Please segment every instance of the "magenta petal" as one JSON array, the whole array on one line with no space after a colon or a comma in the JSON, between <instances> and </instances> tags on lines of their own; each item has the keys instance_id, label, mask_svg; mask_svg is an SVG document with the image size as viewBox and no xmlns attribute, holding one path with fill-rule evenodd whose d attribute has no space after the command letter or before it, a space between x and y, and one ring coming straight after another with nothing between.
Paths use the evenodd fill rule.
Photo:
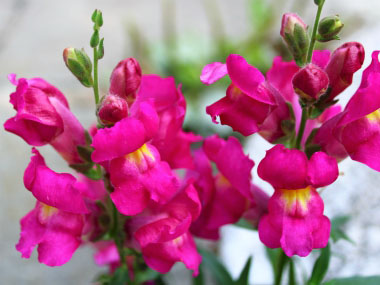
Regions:
<instances>
[{"instance_id":1,"label":"magenta petal","mask_svg":"<svg viewBox=\"0 0 380 285\"><path fill-rule=\"evenodd\" d=\"M294 218L284 217L283 224L283 231L282 236L280 242L281 242L281 246L287 256L300 255L298 256L304 257L308 255L312 251L313 247L313 242L311 229L309 224L305 223L305 221L301 219Z\"/></svg>"},{"instance_id":2,"label":"magenta petal","mask_svg":"<svg viewBox=\"0 0 380 285\"><path fill-rule=\"evenodd\" d=\"M372 121L365 117L350 123L344 127L341 136L341 141L350 157L354 160L361 162L372 168L377 171L380 171L380 127L378 122ZM351 134L355 134L354 136Z\"/></svg>"},{"instance_id":3,"label":"magenta petal","mask_svg":"<svg viewBox=\"0 0 380 285\"><path fill-rule=\"evenodd\" d=\"M16 249L22 253L22 257L29 258L34 247L38 245L38 258L40 262L50 266L59 266L69 261L75 251L79 246L81 242L81 236L84 223L83 216L81 215L65 212L55 208L37 202L36 207L27 215L21 221L21 231L19 243L16 245Z\"/></svg>"},{"instance_id":4,"label":"magenta petal","mask_svg":"<svg viewBox=\"0 0 380 285\"><path fill-rule=\"evenodd\" d=\"M144 188L142 186L138 181L132 181L132 180L127 183L125 183L119 186L115 187L115 191L110 194L111 198L118 210L123 214L129 216L135 215L143 211L146 207L150 199L149 192Z\"/></svg>"},{"instance_id":5,"label":"magenta petal","mask_svg":"<svg viewBox=\"0 0 380 285\"><path fill-rule=\"evenodd\" d=\"M223 175L241 194L247 198L251 198L252 196L250 189L251 173L254 163L249 157L244 154L242 147L238 140L230 136L227 142L219 138L215 135L206 139L203 148L209 159L215 162L219 170Z\"/></svg>"},{"instance_id":6,"label":"magenta petal","mask_svg":"<svg viewBox=\"0 0 380 285\"><path fill-rule=\"evenodd\" d=\"M27 189L32 192L35 197L41 202L64 211L75 213L88 213L88 210L85 205L83 198L80 193L75 187L76 180L75 177L67 173L56 173L47 167L43 158L37 150L33 147L32 151L34 154L24 174L24 184Z\"/></svg>"},{"instance_id":7,"label":"magenta petal","mask_svg":"<svg viewBox=\"0 0 380 285\"><path fill-rule=\"evenodd\" d=\"M323 69L326 67L330 59L330 54L331 54L330 50L314 50L313 52L312 59L312 63L316 64L318 66Z\"/></svg>"},{"instance_id":8,"label":"magenta petal","mask_svg":"<svg viewBox=\"0 0 380 285\"><path fill-rule=\"evenodd\" d=\"M241 92L238 88L232 84L227 88L227 96L214 103L206 108L206 112L211 116L214 123L217 123L216 118L220 117L221 124L231 126L235 130L246 136L247 136L259 131L259 125L264 122L264 121L274 108L275 103L271 104L264 103L257 100L251 96ZM264 86L260 86L260 94L270 93Z\"/></svg>"},{"instance_id":9,"label":"magenta petal","mask_svg":"<svg viewBox=\"0 0 380 285\"><path fill-rule=\"evenodd\" d=\"M93 139L92 146L94 147L94 151L92 154L92 158L94 162L101 162L123 156L136 150L145 143L145 129L142 122L134 118L126 118L116 123L112 128L99 129Z\"/></svg>"},{"instance_id":10,"label":"magenta petal","mask_svg":"<svg viewBox=\"0 0 380 285\"><path fill-rule=\"evenodd\" d=\"M272 149L268 150L264 159L260 163L258 167L258 175L264 180L270 183L275 189L297 189L305 187L308 185L307 180L307 165L308 161L306 155L301 151L293 149L288 149L281 145L275 145Z\"/></svg>"},{"instance_id":11,"label":"magenta petal","mask_svg":"<svg viewBox=\"0 0 380 285\"><path fill-rule=\"evenodd\" d=\"M200 78L201 82L207 85L213 84L214 83L223 77L227 74L227 65L219 62L214 62L205 66L202 70L202 72Z\"/></svg>"},{"instance_id":12,"label":"magenta petal","mask_svg":"<svg viewBox=\"0 0 380 285\"><path fill-rule=\"evenodd\" d=\"M145 134L146 140L148 140L152 138L156 133L158 129L159 125L159 118L157 113L154 107L152 102L145 102L137 103L137 102L132 105L131 113L131 117L135 118L142 122L144 126L145 130Z\"/></svg>"},{"instance_id":13,"label":"magenta petal","mask_svg":"<svg viewBox=\"0 0 380 285\"><path fill-rule=\"evenodd\" d=\"M336 160L332 157L328 156L325 152L316 152L311 156L308 166L308 178L312 186L317 188L326 186L334 182L338 177L339 173L338 166Z\"/></svg>"},{"instance_id":14,"label":"magenta petal","mask_svg":"<svg viewBox=\"0 0 380 285\"><path fill-rule=\"evenodd\" d=\"M248 64L246 60L242 56L234 54L232 54L227 57L226 61L228 72L232 82L241 90L245 93L257 100L264 103L270 104L274 104L273 98L269 96L256 96L258 95L256 91L260 83L264 82L265 78L261 72L256 68Z\"/></svg>"},{"instance_id":15,"label":"magenta petal","mask_svg":"<svg viewBox=\"0 0 380 285\"><path fill-rule=\"evenodd\" d=\"M16 244L16 249L21 253L23 258L30 258L32 252L35 246L39 244L43 240L45 231L44 227L38 222L38 212L36 208L35 208L24 217L20 220L21 228L20 239L17 245Z\"/></svg>"},{"instance_id":16,"label":"magenta petal","mask_svg":"<svg viewBox=\"0 0 380 285\"><path fill-rule=\"evenodd\" d=\"M143 257L148 266L155 270L156 270L163 274L168 272L176 261L181 261L185 264L187 268L194 271L193 275L195 276L198 275L198 268L201 261L201 257L197 252L195 243L192 238L190 234L187 233L182 236L180 236L177 240L164 243L156 243L150 244L142 249Z\"/></svg>"},{"instance_id":17,"label":"magenta petal","mask_svg":"<svg viewBox=\"0 0 380 285\"><path fill-rule=\"evenodd\" d=\"M171 105L175 103L178 99L177 89L176 86L175 81L173 77L163 78L157 75L144 75L142 78L140 89L137 97L137 101L140 102L146 101L152 98L154 103L157 112L163 111L161 110Z\"/></svg>"},{"instance_id":18,"label":"magenta petal","mask_svg":"<svg viewBox=\"0 0 380 285\"><path fill-rule=\"evenodd\" d=\"M314 223L313 240L313 248L323 248L327 246L330 235L330 231L331 225L330 220L325 216L323 216L318 219L317 219L315 225Z\"/></svg>"},{"instance_id":19,"label":"magenta petal","mask_svg":"<svg viewBox=\"0 0 380 285\"><path fill-rule=\"evenodd\" d=\"M83 220L82 216L61 211L52 217L46 230L44 240L39 244L38 251L39 256L38 258L40 262L50 266L60 266L69 261L74 253L81 243L80 237L83 229Z\"/></svg>"},{"instance_id":20,"label":"magenta petal","mask_svg":"<svg viewBox=\"0 0 380 285\"><path fill-rule=\"evenodd\" d=\"M271 222L270 218L268 214L265 214L260 220L258 229L260 241L264 243L264 245L272 249L281 247L280 238L281 240L281 228L277 228L271 224Z\"/></svg>"}]
</instances>

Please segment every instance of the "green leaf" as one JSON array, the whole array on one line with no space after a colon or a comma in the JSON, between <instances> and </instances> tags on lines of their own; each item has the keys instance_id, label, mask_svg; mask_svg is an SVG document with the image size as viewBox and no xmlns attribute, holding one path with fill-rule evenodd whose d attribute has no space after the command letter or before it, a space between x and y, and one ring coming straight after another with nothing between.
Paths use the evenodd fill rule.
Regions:
<instances>
[{"instance_id":1,"label":"green leaf","mask_svg":"<svg viewBox=\"0 0 380 285\"><path fill-rule=\"evenodd\" d=\"M277 270L277 260L281 252L281 249L273 249L266 247L265 246L266 253L269 260L272 266L272 269L275 277Z\"/></svg>"},{"instance_id":2,"label":"green leaf","mask_svg":"<svg viewBox=\"0 0 380 285\"><path fill-rule=\"evenodd\" d=\"M317 260L316 261L313 268L312 274L307 284L310 285L316 285L321 284L322 281L324 277L327 272L331 255L330 244L328 244L325 248L321 249L321 253Z\"/></svg>"},{"instance_id":3,"label":"green leaf","mask_svg":"<svg viewBox=\"0 0 380 285\"><path fill-rule=\"evenodd\" d=\"M141 284L147 281L154 280L160 275L160 273L152 269L148 268L147 269L143 271L139 271L136 273L135 280L136 284Z\"/></svg>"},{"instance_id":4,"label":"green leaf","mask_svg":"<svg viewBox=\"0 0 380 285\"><path fill-rule=\"evenodd\" d=\"M230 274L225 267L218 259L214 254L210 252L203 249L199 249L199 251L203 258L202 261L205 268L209 269L217 284L229 285L233 285L235 283L234 282Z\"/></svg>"},{"instance_id":5,"label":"green leaf","mask_svg":"<svg viewBox=\"0 0 380 285\"><path fill-rule=\"evenodd\" d=\"M250 230L256 230L252 225L252 224L247 221L248 220L241 218L238 222L234 224L235 226Z\"/></svg>"},{"instance_id":6,"label":"green leaf","mask_svg":"<svg viewBox=\"0 0 380 285\"><path fill-rule=\"evenodd\" d=\"M350 218L350 216L336 216L338 217L334 217L331 221L331 229L330 236L333 241L333 242L337 242L338 240L343 239L353 244L354 244L354 241L347 236L347 235L342 229L349 220Z\"/></svg>"},{"instance_id":7,"label":"green leaf","mask_svg":"<svg viewBox=\"0 0 380 285\"><path fill-rule=\"evenodd\" d=\"M252 257L251 255L247 260L247 261L239 277L235 283L237 285L248 285L249 279L249 272L251 267Z\"/></svg>"},{"instance_id":8,"label":"green leaf","mask_svg":"<svg viewBox=\"0 0 380 285\"><path fill-rule=\"evenodd\" d=\"M289 262L289 279L288 284L291 285L296 285L297 283L296 284L296 279L295 268L293 259L290 259Z\"/></svg>"},{"instance_id":9,"label":"green leaf","mask_svg":"<svg viewBox=\"0 0 380 285\"><path fill-rule=\"evenodd\" d=\"M193 285L203 285L205 284L204 280L204 276L202 267L200 265L199 270L199 275L194 278L193 279Z\"/></svg>"},{"instance_id":10,"label":"green leaf","mask_svg":"<svg viewBox=\"0 0 380 285\"><path fill-rule=\"evenodd\" d=\"M375 275L377 276L367 276L369 277L356 276L345 278L339 278L330 280L322 284L325 285L376 285L380 284L380 275Z\"/></svg>"}]
</instances>

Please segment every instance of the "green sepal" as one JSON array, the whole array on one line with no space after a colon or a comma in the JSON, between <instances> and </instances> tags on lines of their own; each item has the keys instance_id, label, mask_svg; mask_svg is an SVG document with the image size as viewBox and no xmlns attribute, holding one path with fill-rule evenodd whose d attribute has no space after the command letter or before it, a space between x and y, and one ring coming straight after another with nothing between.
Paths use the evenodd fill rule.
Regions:
<instances>
[{"instance_id":1,"label":"green sepal","mask_svg":"<svg viewBox=\"0 0 380 285\"><path fill-rule=\"evenodd\" d=\"M93 180L101 180L103 177L101 169L98 166L96 169L92 168L87 171L88 172L86 172L82 174L89 178Z\"/></svg>"},{"instance_id":2,"label":"green sepal","mask_svg":"<svg viewBox=\"0 0 380 285\"><path fill-rule=\"evenodd\" d=\"M93 148L89 146L86 146L78 145L77 148L78 153L81 158L86 162L92 162L91 155L93 151Z\"/></svg>"},{"instance_id":3,"label":"green sepal","mask_svg":"<svg viewBox=\"0 0 380 285\"><path fill-rule=\"evenodd\" d=\"M69 69L73 74L80 82L82 84L86 87L92 87L93 81L92 83L92 78L89 72L85 69L83 65L82 65L76 60L69 58L67 60L67 66Z\"/></svg>"},{"instance_id":4,"label":"green sepal","mask_svg":"<svg viewBox=\"0 0 380 285\"><path fill-rule=\"evenodd\" d=\"M85 163L70 164L69 166L78 172L82 173L83 174L87 172L92 168L94 164L91 162L83 162Z\"/></svg>"}]
</instances>

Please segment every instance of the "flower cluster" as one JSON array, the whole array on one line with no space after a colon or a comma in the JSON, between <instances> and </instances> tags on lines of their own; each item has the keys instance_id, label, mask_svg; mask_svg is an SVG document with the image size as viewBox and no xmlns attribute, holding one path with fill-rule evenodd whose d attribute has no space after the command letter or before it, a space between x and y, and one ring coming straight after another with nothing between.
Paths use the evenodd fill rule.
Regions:
<instances>
[{"instance_id":1,"label":"flower cluster","mask_svg":"<svg viewBox=\"0 0 380 285\"><path fill-rule=\"evenodd\" d=\"M233 54L228 56L225 63L215 62L205 66L202 72L201 81L205 84L211 84L228 74L231 80L225 97L207 107L206 111L214 122L226 125L245 136L258 133L269 142L277 145L270 149L258 167L258 175L273 186L275 191L269 201L268 212L260 220L258 231L261 241L270 248L282 248L289 257L293 255L306 256L312 249L325 247L328 243L330 228L329 219L323 215L324 203L316 188L327 186L338 178L338 162L349 156L354 160L361 162L380 172L379 134L380 64L377 51L373 52L371 65L363 71L362 82L343 111L337 103L336 97L352 83L353 74L362 67L364 59L364 49L360 43L350 42L343 44L331 54L328 50L314 51L309 64L293 53L297 38L291 38L288 34L295 33L296 26L306 31L307 27L297 14L284 14L281 33L293 54L295 61L285 62L279 57L275 58L272 66L265 76L256 68L248 64L242 56Z\"/></svg>"},{"instance_id":2,"label":"flower cluster","mask_svg":"<svg viewBox=\"0 0 380 285\"><path fill-rule=\"evenodd\" d=\"M295 60L287 62L276 56L266 76L236 53L229 55L225 63L215 62L205 66L199 79L207 86L228 75L231 80L224 97L206 108L214 123L221 123L246 136L257 133L274 145L258 165L258 176L273 186L274 194L270 197L252 182L253 161L245 154L239 140L232 136L226 139L213 135L205 138L183 129L187 101L173 78L162 78L157 75L144 75L137 60L131 57L120 61L111 73L109 91L99 100L97 78L91 76L92 64L84 50L69 48L64 51L64 59L68 67L83 85L95 88L97 124L86 131L71 111L66 98L57 88L40 78L27 79L9 75L9 80L17 89L9 98L17 114L5 122L4 129L21 137L32 147L32 157L24 173L24 185L36 199L36 207L21 220L21 236L16 248L27 259L37 245L39 261L50 266L59 266L69 261L78 247L83 244L91 244L96 248L95 263L109 266L111 272L126 266L131 280L139 274L134 269L149 267L161 273L167 273L176 262L181 262L197 276L201 259L193 237L218 240L221 226L237 223L243 217L257 229L262 243L271 248L282 248L286 255L307 256L313 249L322 248L328 244L330 233L330 221L324 214L324 203L317 189L332 184L338 177L338 163L348 156L380 172L380 73L379 50L372 53L372 63L364 70L360 86L343 110L337 103L337 96L351 84L354 73L360 69L364 60L364 47L355 41L343 44L331 54L329 50L313 51L316 34L310 40L306 25L298 15L290 13L283 16L281 34ZM37 148L50 144L77 174L58 173L49 168ZM338 17L321 20L318 39L322 42L334 39L342 27ZM96 62L104 55L103 40L99 40L98 32L103 23L98 10L93 14L94 34L91 40Z\"/></svg>"},{"instance_id":3,"label":"flower cluster","mask_svg":"<svg viewBox=\"0 0 380 285\"><path fill-rule=\"evenodd\" d=\"M249 214L256 226L259 218L266 210L269 197L251 182L251 170L255 163L245 155L238 140L234 137L224 140L215 135L205 139L182 129L186 108L186 103L180 87L176 86L173 78L162 78L157 75L142 75L138 61L132 58L127 58L119 63L112 72L109 90L97 106L98 126L86 131L71 112L64 96L58 89L41 79L17 79L13 74L9 76L10 81L17 86L15 92L11 94L11 102L18 113L4 124L5 129L23 138L32 148L33 155L24 175L24 184L37 200L36 208L21 220L21 238L16 248L28 259L34 247L38 245L39 261L50 266L57 266L66 263L81 244L93 243L98 250L94 260L101 265L108 264L113 271L123 263L118 252L120 246L138 253L133 260L133 254L126 255L126 262L137 262L140 255L148 266L162 273L168 272L176 261L181 261L197 275L201 257L197 251L193 236L216 240L221 226L237 222L244 215ZM51 144L79 174L57 173L50 169L36 147ZM114 241L104 241L116 231L123 231L121 245ZM190 145L202 141L202 145L199 149L192 151ZM115 210L119 218L115 223Z\"/></svg>"}]
</instances>

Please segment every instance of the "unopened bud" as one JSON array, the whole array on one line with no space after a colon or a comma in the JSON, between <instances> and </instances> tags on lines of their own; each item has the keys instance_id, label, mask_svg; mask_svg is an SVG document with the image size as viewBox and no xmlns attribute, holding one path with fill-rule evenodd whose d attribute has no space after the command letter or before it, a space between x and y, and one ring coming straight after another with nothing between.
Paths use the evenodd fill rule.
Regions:
<instances>
[{"instance_id":1,"label":"unopened bud","mask_svg":"<svg viewBox=\"0 0 380 285\"><path fill-rule=\"evenodd\" d=\"M296 62L300 65L305 62L307 54L309 43L309 39L307 31L307 25L303 21L297 14L293 13L287 13L283 15L282 24L280 33L286 43Z\"/></svg>"},{"instance_id":2,"label":"unopened bud","mask_svg":"<svg viewBox=\"0 0 380 285\"><path fill-rule=\"evenodd\" d=\"M334 16L331 16L323 18L320 22L318 28L318 41L323 42L325 42L336 39L339 39L338 34L342 29L344 25L341 21L338 15Z\"/></svg>"},{"instance_id":3,"label":"unopened bud","mask_svg":"<svg viewBox=\"0 0 380 285\"><path fill-rule=\"evenodd\" d=\"M328 75L330 83L331 91L328 98L328 102L332 100L352 83L353 75L356 71L360 69L364 61L365 53L363 46L357 42L349 42L344 44L333 52L330 58L330 60L325 70Z\"/></svg>"},{"instance_id":4,"label":"unopened bud","mask_svg":"<svg viewBox=\"0 0 380 285\"><path fill-rule=\"evenodd\" d=\"M65 63L68 68L74 75L83 85L87 87L91 87L93 83L91 74L92 70L92 64L90 59L83 49L82 50L74 48L66 48L63 52L63 58Z\"/></svg>"},{"instance_id":5,"label":"unopened bud","mask_svg":"<svg viewBox=\"0 0 380 285\"><path fill-rule=\"evenodd\" d=\"M108 94L102 98L98 105L97 110L97 115L99 120L103 125L108 126L112 126L117 122L128 116L128 105L126 101L122 98L116 95Z\"/></svg>"},{"instance_id":6,"label":"unopened bud","mask_svg":"<svg viewBox=\"0 0 380 285\"><path fill-rule=\"evenodd\" d=\"M304 102L315 102L319 97L325 93L327 89L329 84L329 80L327 74L320 68L316 65L312 64L309 64L303 68L296 73L293 78L292 82L294 90L300 97Z\"/></svg>"},{"instance_id":7,"label":"unopened bud","mask_svg":"<svg viewBox=\"0 0 380 285\"><path fill-rule=\"evenodd\" d=\"M109 93L118 95L126 100L130 104L134 102L139 86L140 88L141 78L142 74L140 66L137 60L133 58L127 58L126 60L120 61L113 71L111 75L110 82L110 86Z\"/></svg>"}]
</instances>

